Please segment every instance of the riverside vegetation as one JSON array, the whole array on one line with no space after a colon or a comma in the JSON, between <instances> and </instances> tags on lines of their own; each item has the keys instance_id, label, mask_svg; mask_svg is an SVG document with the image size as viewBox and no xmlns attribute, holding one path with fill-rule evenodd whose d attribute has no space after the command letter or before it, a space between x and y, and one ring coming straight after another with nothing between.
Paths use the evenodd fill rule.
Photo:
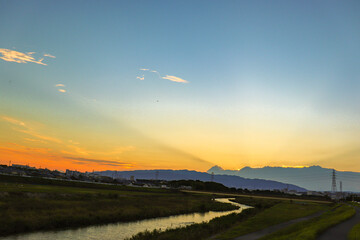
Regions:
<instances>
[{"instance_id":1,"label":"riverside vegetation","mask_svg":"<svg viewBox=\"0 0 360 240\"><path fill-rule=\"evenodd\" d=\"M355 213L355 209L349 205L339 204L330 209L320 216L312 219L294 224L286 228L262 238L262 240L284 240L288 239L301 240L315 240L317 236L318 236L327 229L335 225L352 217Z\"/></svg>"},{"instance_id":2,"label":"riverside vegetation","mask_svg":"<svg viewBox=\"0 0 360 240\"><path fill-rule=\"evenodd\" d=\"M170 229L163 231L156 230L149 232L149 231L140 233L129 239L132 240L163 240L167 239L180 240L190 240L207 239L210 237L217 239L232 239L238 236L259 230L271 225L281 222L308 215L328 208L328 206L323 204L317 204L298 202L294 202L290 200L267 199L248 197L238 197L233 201L243 204L255 207L254 208L246 209L241 213L237 214L232 214L214 219L206 223L195 224L188 226L174 229ZM225 233L223 229L229 229L225 231Z\"/></svg>"},{"instance_id":3,"label":"riverside vegetation","mask_svg":"<svg viewBox=\"0 0 360 240\"><path fill-rule=\"evenodd\" d=\"M130 221L148 218L160 217L193 212L217 211L232 210L237 208L233 205L220 203L213 201L211 195L202 195L185 193L174 190L153 189L147 188L133 188L120 186L74 182L75 187L71 186L72 182L62 182L56 181L50 184L46 181L41 184L37 183L30 184L29 181L40 181L39 179L25 178L11 178L6 176L7 182L0 178L0 236L33 231L69 228L123 221Z\"/></svg>"},{"instance_id":4,"label":"riverside vegetation","mask_svg":"<svg viewBox=\"0 0 360 240\"><path fill-rule=\"evenodd\" d=\"M359 223L355 225L351 230L348 235L348 239L351 240L356 240L360 239L360 223ZM352 202L352 206L353 205L358 208L360 207L360 204L356 202Z\"/></svg>"},{"instance_id":5,"label":"riverside vegetation","mask_svg":"<svg viewBox=\"0 0 360 240\"><path fill-rule=\"evenodd\" d=\"M0 236L32 231L70 228L124 221L129 221L194 212L233 210L235 206L212 201L215 193L201 194L154 188L136 188L123 186L63 181L35 178L0 176L0 232ZM243 196L235 198L235 202L255 207L243 211L240 215L235 213L225 216L216 218L207 223L194 224L184 227L162 231L143 232L133 236L130 240L179 239L186 240L205 239L210 237L218 239L230 239L283 222L302 217L321 211L326 211L322 216L296 224L268 236L263 239L290 239L297 239L299 232L305 229L307 234L305 239L311 239L325 229L351 216L353 208L345 205L338 205L335 209L333 204L311 202L299 199L295 200L275 197L260 198L256 196ZM226 196L225 192L220 194L216 197Z\"/></svg>"}]
</instances>

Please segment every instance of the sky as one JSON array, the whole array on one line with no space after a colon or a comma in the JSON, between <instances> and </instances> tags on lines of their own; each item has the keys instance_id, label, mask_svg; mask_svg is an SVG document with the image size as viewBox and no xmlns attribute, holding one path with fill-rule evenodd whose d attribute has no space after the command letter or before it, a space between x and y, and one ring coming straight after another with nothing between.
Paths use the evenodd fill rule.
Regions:
<instances>
[{"instance_id":1,"label":"sky","mask_svg":"<svg viewBox=\"0 0 360 240\"><path fill-rule=\"evenodd\" d=\"M28 164L32 166L63 170L68 169L84 171L102 170L169 169L185 169L205 171L214 165L219 165L226 169L239 169L243 167L284 166L304 166L319 165L340 170L360 171L360 1L204 1L200 0L168 1L72 1L36 1L0 0L0 164Z\"/></svg>"}]
</instances>

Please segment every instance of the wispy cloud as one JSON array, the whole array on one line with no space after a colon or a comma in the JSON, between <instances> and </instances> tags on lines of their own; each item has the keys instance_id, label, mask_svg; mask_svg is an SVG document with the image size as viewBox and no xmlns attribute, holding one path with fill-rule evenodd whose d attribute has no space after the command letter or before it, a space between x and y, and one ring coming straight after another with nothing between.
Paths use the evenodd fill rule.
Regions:
<instances>
[{"instance_id":1,"label":"wispy cloud","mask_svg":"<svg viewBox=\"0 0 360 240\"><path fill-rule=\"evenodd\" d=\"M70 157L66 157L66 156L63 158L73 160L77 163L95 163L103 165L118 166L129 167L133 167L136 166L132 163L121 162L110 160L94 159L88 158Z\"/></svg>"},{"instance_id":2,"label":"wispy cloud","mask_svg":"<svg viewBox=\"0 0 360 240\"><path fill-rule=\"evenodd\" d=\"M32 128L28 126L23 122L19 120L6 116L1 116L1 120L2 119L7 122L17 126L18 127L14 127L13 130L29 135L38 139L57 143L61 143L62 141L56 138L44 135L39 133Z\"/></svg>"},{"instance_id":3,"label":"wispy cloud","mask_svg":"<svg viewBox=\"0 0 360 240\"><path fill-rule=\"evenodd\" d=\"M48 65L42 61L45 59L43 58L37 60L35 57L32 56L36 53L34 52L29 52L25 53L13 50L8 49L0 48L0 59L3 59L4 61L20 63L26 63L30 62L42 65Z\"/></svg>"},{"instance_id":4,"label":"wispy cloud","mask_svg":"<svg viewBox=\"0 0 360 240\"><path fill-rule=\"evenodd\" d=\"M175 82L184 83L188 83L188 81L175 76L166 75L166 76L161 78L165 79Z\"/></svg>"},{"instance_id":5,"label":"wispy cloud","mask_svg":"<svg viewBox=\"0 0 360 240\"><path fill-rule=\"evenodd\" d=\"M46 54L46 52L43 56L45 57L56 58L56 57L50 54Z\"/></svg>"},{"instance_id":6,"label":"wispy cloud","mask_svg":"<svg viewBox=\"0 0 360 240\"><path fill-rule=\"evenodd\" d=\"M58 88L57 90L62 93L63 93L67 92L65 88L64 90L65 85L60 83L58 84L56 84L55 87ZM60 88L61 87L63 88Z\"/></svg>"},{"instance_id":7,"label":"wispy cloud","mask_svg":"<svg viewBox=\"0 0 360 240\"><path fill-rule=\"evenodd\" d=\"M6 121L13 124L21 126L25 126L25 123L21 121L10 117L4 116L1 117L1 118Z\"/></svg>"},{"instance_id":8,"label":"wispy cloud","mask_svg":"<svg viewBox=\"0 0 360 240\"><path fill-rule=\"evenodd\" d=\"M1 143L6 146L1 146L0 148L0 152L5 152L3 151L14 153L20 153L31 154L35 153L40 154L46 154L52 151L48 148L37 148L25 146L14 143Z\"/></svg>"},{"instance_id":9,"label":"wispy cloud","mask_svg":"<svg viewBox=\"0 0 360 240\"><path fill-rule=\"evenodd\" d=\"M163 76L161 76L159 72L155 70L148 69L142 68L144 69L138 69L141 71L146 71L150 72L155 73L159 76L159 78L168 80L173 82L182 83L188 83L190 82L179 77L169 75ZM144 75L140 76L137 76L137 79L143 80L145 79Z\"/></svg>"},{"instance_id":10,"label":"wispy cloud","mask_svg":"<svg viewBox=\"0 0 360 240\"><path fill-rule=\"evenodd\" d=\"M24 140L31 142L36 142L43 143L47 143L45 141L41 140L28 138L24 138Z\"/></svg>"},{"instance_id":11,"label":"wispy cloud","mask_svg":"<svg viewBox=\"0 0 360 240\"><path fill-rule=\"evenodd\" d=\"M70 151L62 150L61 152L65 154L76 155L81 155L86 156L93 155L110 156L123 154L125 152L134 151L136 148L133 146L122 146L116 147L112 149L105 151L95 151L89 150L85 148L78 146L79 143L74 143L73 141L70 145L69 143L66 147L71 150Z\"/></svg>"}]
</instances>

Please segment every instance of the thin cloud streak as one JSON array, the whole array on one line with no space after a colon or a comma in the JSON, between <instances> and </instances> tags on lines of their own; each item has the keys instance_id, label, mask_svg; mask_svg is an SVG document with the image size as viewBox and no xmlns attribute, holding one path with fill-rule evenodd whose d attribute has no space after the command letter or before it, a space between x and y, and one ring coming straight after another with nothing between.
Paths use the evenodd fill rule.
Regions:
<instances>
[{"instance_id":1,"label":"thin cloud streak","mask_svg":"<svg viewBox=\"0 0 360 240\"><path fill-rule=\"evenodd\" d=\"M62 141L56 138L51 137L40 134L27 125L23 122L19 120L6 116L1 116L2 119L14 125L20 126L22 129L18 128L20 127L15 127L12 129L18 132L24 133L31 136L42 140L58 143L62 143Z\"/></svg>"},{"instance_id":2,"label":"thin cloud streak","mask_svg":"<svg viewBox=\"0 0 360 240\"><path fill-rule=\"evenodd\" d=\"M110 160L94 159L88 158L70 157L65 157L67 156L63 157L63 158L76 161L78 163L95 163L103 165L117 166L121 166L134 167L135 165L131 163L121 162Z\"/></svg>"},{"instance_id":3,"label":"thin cloud streak","mask_svg":"<svg viewBox=\"0 0 360 240\"><path fill-rule=\"evenodd\" d=\"M50 54L44 54L43 56L45 57L56 58L56 57Z\"/></svg>"},{"instance_id":4,"label":"thin cloud streak","mask_svg":"<svg viewBox=\"0 0 360 240\"><path fill-rule=\"evenodd\" d=\"M6 121L13 124L21 126L25 126L25 123L21 121L10 117L4 116L1 117L1 118Z\"/></svg>"},{"instance_id":5,"label":"thin cloud streak","mask_svg":"<svg viewBox=\"0 0 360 240\"><path fill-rule=\"evenodd\" d=\"M26 63L30 62L46 66L47 64L42 62L44 59L42 58L38 60L36 60L32 55L36 52L32 52L24 53L8 49L0 48L0 54L2 54L2 56L0 58L1 59L5 60L4 61L20 63Z\"/></svg>"},{"instance_id":6,"label":"thin cloud streak","mask_svg":"<svg viewBox=\"0 0 360 240\"><path fill-rule=\"evenodd\" d=\"M155 73L159 76L159 78L167 80L174 82L181 83L188 83L190 82L186 80L179 77L168 75L164 76L164 77L160 75L160 73L159 72L155 70L148 69L142 68L144 69L138 69L141 71L146 71L150 72ZM137 76L137 79L144 80L144 75L141 76L143 77Z\"/></svg>"},{"instance_id":7,"label":"thin cloud streak","mask_svg":"<svg viewBox=\"0 0 360 240\"><path fill-rule=\"evenodd\" d=\"M165 79L175 82L184 83L188 83L188 81L175 76L166 75L166 76L161 78Z\"/></svg>"}]
</instances>

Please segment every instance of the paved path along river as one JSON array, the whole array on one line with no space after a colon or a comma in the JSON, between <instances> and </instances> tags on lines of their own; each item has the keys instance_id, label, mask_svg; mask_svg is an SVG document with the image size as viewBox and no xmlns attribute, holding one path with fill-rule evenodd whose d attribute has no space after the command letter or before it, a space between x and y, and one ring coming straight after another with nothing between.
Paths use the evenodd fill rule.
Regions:
<instances>
[{"instance_id":1,"label":"paved path along river","mask_svg":"<svg viewBox=\"0 0 360 240\"><path fill-rule=\"evenodd\" d=\"M285 222L275 225L269 227L264 229L235 238L235 240L255 240L282 229L296 223L314 218L315 217L319 216L323 213L322 211L305 217L295 219Z\"/></svg>"},{"instance_id":2,"label":"paved path along river","mask_svg":"<svg viewBox=\"0 0 360 240\"><path fill-rule=\"evenodd\" d=\"M356 210L356 214L351 218L329 229L317 238L319 240L347 240L347 236L352 227L358 223L360 223L360 210L358 207Z\"/></svg>"}]
</instances>

